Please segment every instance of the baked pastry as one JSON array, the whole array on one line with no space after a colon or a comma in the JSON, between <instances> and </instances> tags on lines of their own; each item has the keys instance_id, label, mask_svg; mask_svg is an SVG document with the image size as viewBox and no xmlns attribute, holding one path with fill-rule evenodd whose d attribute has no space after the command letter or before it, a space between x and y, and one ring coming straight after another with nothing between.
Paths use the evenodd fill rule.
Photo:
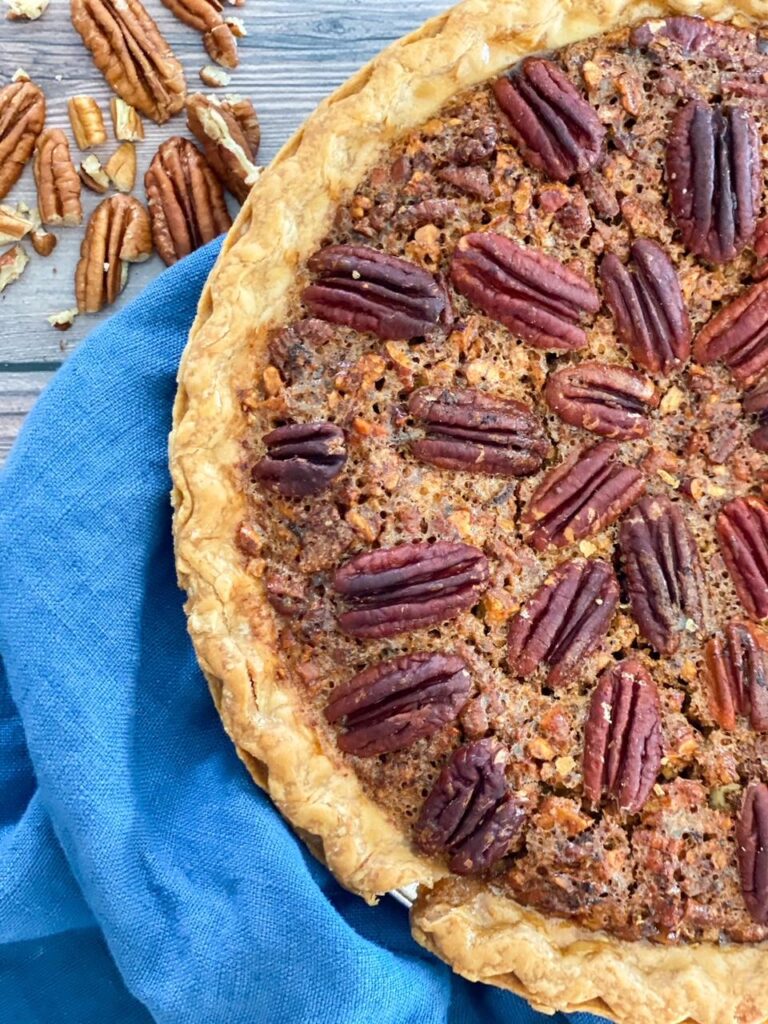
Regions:
<instances>
[{"instance_id":1,"label":"baked pastry","mask_svg":"<svg viewBox=\"0 0 768 1024\"><path fill-rule=\"evenodd\" d=\"M768 45L759 31L760 3L686 3L684 15L664 4L467 0L384 53L320 107L253 189L209 280L181 367L171 446L178 571L188 595L189 629L223 721L252 775L343 884L367 898L416 882L413 934L465 976L513 989L543 1010L589 1010L632 1024L757 1024L768 1019L768 634L768 506L766 499L768 313L766 172Z\"/></svg>"}]
</instances>

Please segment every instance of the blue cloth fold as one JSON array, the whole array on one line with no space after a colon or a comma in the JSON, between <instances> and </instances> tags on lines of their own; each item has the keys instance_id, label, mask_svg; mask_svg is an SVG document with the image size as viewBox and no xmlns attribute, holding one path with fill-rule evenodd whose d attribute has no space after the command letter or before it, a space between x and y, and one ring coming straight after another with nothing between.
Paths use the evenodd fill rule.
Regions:
<instances>
[{"instance_id":1,"label":"blue cloth fold","mask_svg":"<svg viewBox=\"0 0 768 1024\"><path fill-rule=\"evenodd\" d=\"M220 725L188 640L173 566L166 447L178 363L202 285L219 248L216 242L162 275L141 297L92 334L56 376L31 414L0 478L0 1021L16 1024L193 1024L412 1024L546 1021L514 996L462 981L412 941L404 909L387 896L376 909L343 891L294 836L244 771Z\"/></svg>"}]
</instances>

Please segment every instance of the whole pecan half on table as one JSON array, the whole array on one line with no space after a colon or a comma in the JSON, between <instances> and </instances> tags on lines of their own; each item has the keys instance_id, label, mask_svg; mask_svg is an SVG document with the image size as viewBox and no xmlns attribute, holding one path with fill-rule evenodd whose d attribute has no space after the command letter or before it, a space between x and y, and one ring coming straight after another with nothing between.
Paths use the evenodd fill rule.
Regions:
<instances>
[{"instance_id":1,"label":"whole pecan half on table","mask_svg":"<svg viewBox=\"0 0 768 1024\"><path fill-rule=\"evenodd\" d=\"M768 278L752 285L719 311L702 329L697 336L694 346L694 356L701 363L705 365L720 361L725 363L739 384L746 387L754 383L768 367Z\"/></svg>"},{"instance_id":2,"label":"whole pecan half on table","mask_svg":"<svg viewBox=\"0 0 768 1024\"><path fill-rule=\"evenodd\" d=\"M544 396L549 406L567 423L606 437L623 439L646 436L650 428L648 413L659 404L658 391L650 380L637 372L621 366L594 362L586 362L571 366L566 366L550 375L544 390Z\"/></svg>"},{"instance_id":3,"label":"whole pecan half on table","mask_svg":"<svg viewBox=\"0 0 768 1024\"><path fill-rule=\"evenodd\" d=\"M471 389L450 390L437 387L424 387L412 393L408 402L408 411L423 424L427 436L412 443L411 449L416 458L441 468L517 477L537 472L550 450L550 445L541 422L531 409L519 402Z\"/></svg>"},{"instance_id":4,"label":"whole pecan half on table","mask_svg":"<svg viewBox=\"0 0 768 1024\"><path fill-rule=\"evenodd\" d=\"M216 97L195 93L188 98L186 106L188 127L202 145L207 159L216 174L225 186L240 202L244 201L259 175L259 169L255 163L260 141L260 129L257 114L250 99L231 96L221 101Z\"/></svg>"},{"instance_id":5,"label":"whole pecan half on table","mask_svg":"<svg viewBox=\"0 0 768 1024\"><path fill-rule=\"evenodd\" d=\"M43 131L37 139L33 168L37 189L40 218L43 224L72 226L82 224L83 214L81 199L81 180L72 162L66 135L61 129L50 128Z\"/></svg>"},{"instance_id":6,"label":"whole pecan half on table","mask_svg":"<svg viewBox=\"0 0 768 1024\"><path fill-rule=\"evenodd\" d=\"M736 830L736 839L742 890L745 902L751 916L758 924L768 924L768 784L754 781L747 786Z\"/></svg>"},{"instance_id":7,"label":"whole pecan half on table","mask_svg":"<svg viewBox=\"0 0 768 1024\"><path fill-rule=\"evenodd\" d=\"M514 841L520 834L526 819L525 807L509 790L505 772L507 752L495 739L484 738L457 749L440 774L422 809L420 817L414 828L414 835L417 846L428 854L448 853L450 870L458 874L471 874L485 871L508 853Z\"/></svg>"},{"instance_id":8,"label":"whole pecan half on table","mask_svg":"<svg viewBox=\"0 0 768 1024\"><path fill-rule=\"evenodd\" d=\"M717 724L727 731L734 730L739 715L748 717L752 728L758 732L768 732L768 634L752 623L732 622L725 629L723 634L710 639L705 648L706 671L705 678L711 713Z\"/></svg>"},{"instance_id":9,"label":"whole pecan half on table","mask_svg":"<svg viewBox=\"0 0 768 1024\"><path fill-rule=\"evenodd\" d=\"M235 69L239 64L236 36L222 14L223 4L218 0L162 0L163 4L183 23L202 33L204 46L212 60L226 68Z\"/></svg>"},{"instance_id":10,"label":"whole pecan half on table","mask_svg":"<svg viewBox=\"0 0 768 1024\"><path fill-rule=\"evenodd\" d=\"M73 25L91 52L94 62L118 96L158 123L162 123L183 108L186 90L183 68L140 0L71 0L71 16Z\"/></svg>"},{"instance_id":11,"label":"whole pecan half on table","mask_svg":"<svg viewBox=\"0 0 768 1024\"><path fill-rule=\"evenodd\" d=\"M428 737L456 718L468 699L472 680L463 660L456 655L424 652L397 657L366 668L340 687L335 689L324 713L331 724L342 722L346 731L338 737L338 746L344 752L363 757L368 757L404 749L419 739Z\"/></svg>"},{"instance_id":12,"label":"whole pecan half on table","mask_svg":"<svg viewBox=\"0 0 768 1024\"><path fill-rule=\"evenodd\" d=\"M23 78L0 89L0 199L4 198L18 179L32 154L38 137L44 126L46 106L44 94L35 84Z\"/></svg>"},{"instance_id":13,"label":"whole pecan half on table","mask_svg":"<svg viewBox=\"0 0 768 1024\"><path fill-rule=\"evenodd\" d=\"M91 215L81 247L81 255L75 272L75 288L78 308L81 313L98 312L102 307L115 301L127 282L128 264L142 262L150 256L152 247L149 217L143 205L133 197L119 194L102 201Z\"/></svg>"},{"instance_id":14,"label":"whole pecan half on table","mask_svg":"<svg viewBox=\"0 0 768 1024\"><path fill-rule=\"evenodd\" d=\"M725 505L718 516L716 527L719 545L739 598L750 616L759 620L768 617L768 504L756 497L733 499Z\"/></svg>"},{"instance_id":15,"label":"whole pecan half on table","mask_svg":"<svg viewBox=\"0 0 768 1024\"><path fill-rule=\"evenodd\" d=\"M289 497L304 497L318 494L325 490L343 469L347 456L344 431L330 422L315 422L282 426L266 434L263 439L268 453L252 468L252 479Z\"/></svg>"},{"instance_id":16,"label":"whole pecan half on table","mask_svg":"<svg viewBox=\"0 0 768 1024\"><path fill-rule=\"evenodd\" d=\"M457 290L489 316L503 324L514 334L537 348L557 350L577 349L586 345L586 335L580 324L585 314L595 314L600 307L599 295L586 279L554 258L534 249L521 246L504 236L493 232L476 232L465 235L460 241L452 258L451 278Z\"/></svg>"},{"instance_id":17,"label":"whole pecan half on table","mask_svg":"<svg viewBox=\"0 0 768 1024\"><path fill-rule=\"evenodd\" d=\"M487 560L480 550L467 544L440 541L433 543L416 541L357 555L334 573L333 589L353 607L339 616L339 625L343 632L356 637L377 638L391 636L450 620L475 604L489 583L489 569Z\"/></svg>"}]
</instances>

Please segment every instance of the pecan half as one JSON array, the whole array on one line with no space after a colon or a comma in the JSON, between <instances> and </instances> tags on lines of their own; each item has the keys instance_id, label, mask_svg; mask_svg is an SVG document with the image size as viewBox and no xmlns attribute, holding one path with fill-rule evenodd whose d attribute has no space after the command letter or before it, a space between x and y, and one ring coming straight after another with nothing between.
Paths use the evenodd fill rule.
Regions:
<instances>
[{"instance_id":1,"label":"pecan half","mask_svg":"<svg viewBox=\"0 0 768 1024\"><path fill-rule=\"evenodd\" d=\"M675 115L667 147L667 174L671 209L686 248L692 253L717 264L733 260L752 240L755 233L759 203L761 172L760 143L756 125L750 113L745 108L712 106L700 100L691 100Z\"/></svg>"},{"instance_id":2,"label":"pecan half","mask_svg":"<svg viewBox=\"0 0 768 1024\"><path fill-rule=\"evenodd\" d=\"M663 749L658 691L648 672L638 660L627 659L604 671L600 677L592 698L585 727L583 771L584 796L593 807L598 807L604 794L615 800L620 810L635 813L641 809L650 793L660 770Z\"/></svg>"},{"instance_id":3,"label":"pecan half","mask_svg":"<svg viewBox=\"0 0 768 1024\"><path fill-rule=\"evenodd\" d=\"M542 663L548 667L547 684L554 687L571 680L577 667L597 649L606 633L619 599L619 586L611 567L605 561L576 559L559 565L527 601L510 622L508 634L508 655L511 672L519 678L529 677Z\"/></svg>"},{"instance_id":4,"label":"pecan half","mask_svg":"<svg viewBox=\"0 0 768 1024\"><path fill-rule=\"evenodd\" d=\"M715 315L698 334L694 346L694 357L705 365L721 360L726 364L737 381L744 387L754 383L768 366L768 278L748 288Z\"/></svg>"},{"instance_id":5,"label":"pecan half","mask_svg":"<svg viewBox=\"0 0 768 1024\"><path fill-rule=\"evenodd\" d=\"M344 433L339 427L327 422L314 422L280 427L266 434L262 440L267 447L267 453L252 469L252 479L289 497L304 497L317 494L325 490L343 469L347 456Z\"/></svg>"},{"instance_id":6,"label":"pecan half","mask_svg":"<svg viewBox=\"0 0 768 1024\"><path fill-rule=\"evenodd\" d=\"M72 162L66 136L61 129L52 128L44 130L37 139L34 164L34 175L37 187L39 215L44 225L77 225L82 222L81 183L77 171Z\"/></svg>"},{"instance_id":7,"label":"pecan half","mask_svg":"<svg viewBox=\"0 0 768 1024\"><path fill-rule=\"evenodd\" d=\"M498 79L493 86L494 96L509 120L509 130L523 157L529 164L553 178L563 181L594 166L601 155L605 131L595 111L556 64L541 58L528 58L509 76Z\"/></svg>"},{"instance_id":8,"label":"pecan half","mask_svg":"<svg viewBox=\"0 0 768 1024\"><path fill-rule=\"evenodd\" d=\"M759 451L768 452L768 378L759 382L744 395L742 405L744 412L757 416L758 426L752 433L749 439L752 446Z\"/></svg>"},{"instance_id":9,"label":"pecan half","mask_svg":"<svg viewBox=\"0 0 768 1024\"><path fill-rule=\"evenodd\" d=\"M339 625L345 633L358 637L377 638L395 635L452 619L475 603L489 584L489 570L487 559L477 548L461 543L439 541L433 544L426 542L407 543L358 555L336 571L333 582L334 590L354 606L339 616Z\"/></svg>"},{"instance_id":10,"label":"pecan half","mask_svg":"<svg viewBox=\"0 0 768 1024\"><path fill-rule=\"evenodd\" d=\"M457 290L489 316L498 321L519 337L538 348L558 350L578 349L586 344L586 335L579 324L584 314L597 312L601 303L597 293L587 280L552 257L531 248L524 248L506 237L493 232L466 234L460 241L452 259L451 278Z\"/></svg>"},{"instance_id":11,"label":"pecan half","mask_svg":"<svg viewBox=\"0 0 768 1024\"><path fill-rule=\"evenodd\" d=\"M751 782L746 789L741 812L736 828L736 838L742 890L745 903L752 918L759 924L768 924L768 785L761 782Z\"/></svg>"},{"instance_id":12,"label":"pecan half","mask_svg":"<svg viewBox=\"0 0 768 1024\"><path fill-rule=\"evenodd\" d=\"M548 404L565 422L603 436L623 439L646 436L650 428L647 412L659 405L659 394L650 380L635 371L619 366L594 362L586 362L565 367L551 374L544 389L544 396Z\"/></svg>"},{"instance_id":13,"label":"pecan half","mask_svg":"<svg viewBox=\"0 0 768 1024\"><path fill-rule=\"evenodd\" d=\"M44 126L46 105L44 95L38 87L26 78L0 88L0 199L4 198L18 179L32 154L38 137Z\"/></svg>"},{"instance_id":14,"label":"pecan half","mask_svg":"<svg viewBox=\"0 0 768 1024\"><path fill-rule=\"evenodd\" d=\"M94 62L118 96L158 123L163 123L183 107L186 90L183 68L140 0L71 0L71 22L91 52Z\"/></svg>"},{"instance_id":15,"label":"pecan half","mask_svg":"<svg viewBox=\"0 0 768 1024\"><path fill-rule=\"evenodd\" d=\"M712 716L723 729L730 731L735 728L737 715L748 716L752 728L758 732L768 732L768 636L764 631L750 623L732 622L726 628L723 635L716 636L708 642L705 649L706 665L706 683Z\"/></svg>"},{"instance_id":16,"label":"pecan half","mask_svg":"<svg viewBox=\"0 0 768 1024\"><path fill-rule=\"evenodd\" d=\"M659 653L670 654L677 650L684 631L705 633L709 616L706 586L698 550L680 507L662 495L644 498L636 504L622 524L619 533L619 542L624 563L633 615L643 636Z\"/></svg>"},{"instance_id":17,"label":"pecan half","mask_svg":"<svg viewBox=\"0 0 768 1024\"><path fill-rule=\"evenodd\" d=\"M219 0L162 0L163 4L182 22L196 30L202 34L205 48L212 60L225 67L233 69L239 64L236 37L222 15L223 5Z\"/></svg>"},{"instance_id":18,"label":"pecan half","mask_svg":"<svg viewBox=\"0 0 768 1024\"><path fill-rule=\"evenodd\" d=\"M690 355L691 337L690 322L677 275L669 256L659 244L649 239L639 239L631 245L629 264L625 267L613 253L606 255L600 266L600 275L608 305L614 318L619 339L638 364L651 371L667 373L682 364Z\"/></svg>"},{"instance_id":19,"label":"pecan half","mask_svg":"<svg viewBox=\"0 0 768 1024\"><path fill-rule=\"evenodd\" d=\"M373 756L406 748L419 739L430 736L457 717L469 697L471 679L464 662L459 656L420 652L394 658L369 667L335 690L325 710L326 717L330 723L343 722L347 731L339 737L338 746L344 752L364 757Z\"/></svg>"},{"instance_id":20,"label":"pecan half","mask_svg":"<svg viewBox=\"0 0 768 1024\"><path fill-rule=\"evenodd\" d=\"M152 250L149 217L143 205L135 198L121 194L113 196L101 202L91 215L81 247L81 255L75 273L75 289L78 308L81 313L98 312L102 307L115 301L127 282L128 264L146 261Z\"/></svg>"},{"instance_id":21,"label":"pecan half","mask_svg":"<svg viewBox=\"0 0 768 1024\"><path fill-rule=\"evenodd\" d=\"M756 497L734 499L725 505L718 516L716 527L720 549L740 600L752 618L761 619L768 617L768 504Z\"/></svg>"},{"instance_id":22,"label":"pecan half","mask_svg":"<svg viewBox=\"0 0 768 1024\"><path fill-rule=\"evenodd\" d=\"M414 831L416 845L429 854L448 853L450 870L460 875L483 872L507 854L512 843L521 831L526 817L523 806L509 791L505 774L506 750L492 738L484 738L457 749L440 774L423 807Z\"/></svg>"},{"instance_id":23,"label":"pecan half","mask_svg":"<svg viewBox=\"0 0 768 1024\"><path fill-rule=\"evenodd\" d=\"M221 186L202 153L188 140L174 135L160 146L145 175L145 185L155 247L166 265L172 264L229 229L231 220Z\"/></svg>"},{"instance_id":24,"label":"pecan half","mask_svg":"<svg viewBox=\"0 0 768 1024\"><path fill-rule=\"evenodd\" d=\"M314 254L308 262L309 269L318 279L303 290L303 300L313 315L330 322L373 333L383 340L409 339L430 333L446 311L446 296L436 279L426 271L412 263L365 246L336 245L325 248Z\"/></svg>"},{"instance_id":25,"label":"pecan half","mask_svg":"<svg viewBox=\"0 0 768 1024\"><path fill-rule=\"evenodd\" d=\"M449 390L436 387L424 387L413 392L408 401L408 411L425 426L426 438L414 441L411 447L414 454L420 460L442 468L517 477L536 473L551 448L542 424L532 411L522 403L470 389Z\"/></svg>"},{"instance_id":26,"label":"pecan half","mask_svg":"<svg viewBox=\"0 0 768 1024\"><path fill-rule=\"evenodd\" d=\"M628 466L617 459L618 445L611 441L604 441L590 448L575 452L546 475L531 497L520 521L529 527L529 540L538 551L550 546L562 547L600 532L622 515L645 491L645 479L638 468Z\"/></svg>"},{"instance_id":27,"label":"pecan half","mask_svg":"<svg viewBox=\"0 0 768 1024\"><path fill-rule=\"evenodd\" d=\"M195 93L187 99L187 126L202 145L208 160L215 173L230 192L243 203L259 174L259 169L255 163L260 137L258 118L250 100L232 96L222 101L213 96L205 96L201 93Z\"/></svg>"}]
</instances>

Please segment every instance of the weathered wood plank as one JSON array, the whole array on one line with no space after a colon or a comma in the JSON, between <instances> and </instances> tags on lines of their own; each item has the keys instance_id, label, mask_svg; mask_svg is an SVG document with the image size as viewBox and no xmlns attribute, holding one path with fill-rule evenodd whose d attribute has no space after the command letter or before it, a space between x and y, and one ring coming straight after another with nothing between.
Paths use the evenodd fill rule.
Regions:
<instances>
[{"instance_id":1,"label":"weathered wood plank","mask_svg":"<svg viewBox=\"0 0 768 1024\"><path fill-rule=\"evenodd\" d=\"M0 372L0 464L4 460L24 419L42 390L54 374L52 369L48 371L18 372Z\"/></svg>"}]
</instances>

